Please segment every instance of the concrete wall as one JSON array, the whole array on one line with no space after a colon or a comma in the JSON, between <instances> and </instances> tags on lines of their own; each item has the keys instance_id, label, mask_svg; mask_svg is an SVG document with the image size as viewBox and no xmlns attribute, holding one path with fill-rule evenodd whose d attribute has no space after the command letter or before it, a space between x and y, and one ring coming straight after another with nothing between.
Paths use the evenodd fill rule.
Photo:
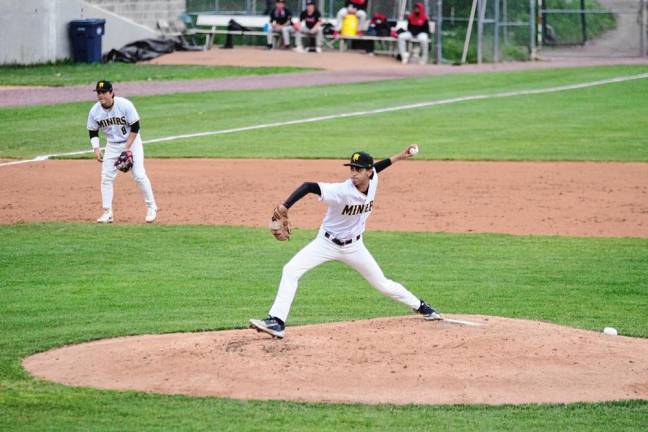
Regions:
<instances>
[{"instance_id":1,"label":"concrete wall","mask_svg":"<svg viewBox=\"0 0 648 432\"><path fill-rule=\"evenodd\" d=\"M186 10L186 0L85 0L90 3L146 26L153 29L156 29L157 20L164 19L168 21L172 21L178 18L178 16Z\"/></svg>"},{"instance_id":2,"label":"concrete wall","mask_svg":"<svg viewBox=\"0 0 648 432\"><path fill-rule=\"evenodd\" d=\"M68 24L70 20L92 18L102 18L106 20L105 33L102 43L103 53L136 40L158 37L158 32L103 9L80 0L0 0L0 64L30 64L56 61L71 57L71 47L68 35Z\"/></svg>"}]
</instances>

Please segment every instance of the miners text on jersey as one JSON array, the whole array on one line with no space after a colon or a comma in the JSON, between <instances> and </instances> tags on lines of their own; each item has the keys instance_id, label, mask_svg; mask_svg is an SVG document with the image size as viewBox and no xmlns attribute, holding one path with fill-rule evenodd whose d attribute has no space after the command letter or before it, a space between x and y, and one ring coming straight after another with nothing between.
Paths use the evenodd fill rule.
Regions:
<instances>
[{"instance_id":1,"label":"miners text on jersey","mask_svg":"<svg viewBox=\"0 0 648 432\"><path fill-rule=\"evenodd\" d=\"M364 232L366 221L371 214L378 185L378 174L374 168L373 174L369 182L369 187L366 194L362 193L355 187L350 179L340 183L330 183L318 182L321 192L320 200L327 204L328 208L319 231L323 235L327 232L337 239L342 240L348 240L356 237Z\"/></svg>"},{"instance_id":2,"label":"miners text on jersey","mask_svg":"<svg viewBox=\"0 0 648 432\"><path fill-rule=\"evenodd\" d=\"M116 143L125 142L131 130L130 126L141 119L132 102L122 97L115 96L113 105L107 109L98 102L92 107L88 115L87 128L90 130L97 130L101 129L106 136L107 141Z\"/></svg>"},{"instance_id":3,"label":"miners text on jersey","mask_svg":"<svg viewBox=\"0 0 648 432\"><path fill-rule=\"evenodd\" d=\"M116 125L129 125L126 120L126 116L123 116L119 117L113 117L106 119L102 120L98 120L97 123L98 124L100 128L105 128L109 126Z\"/></svg>"},{"instance_id":4,"label":"miners text on jersey","mask_svg":"<svg viewBox=\"0 0 648 432\"><path fill-rule=\"evenodd\" d=\"M371 201L371 202L367 204L357 205L346 205L342 211L342 215L356 215L362 213L369 212L372 210L373 206L373 201Z\"/></svg>"}]
</instances>

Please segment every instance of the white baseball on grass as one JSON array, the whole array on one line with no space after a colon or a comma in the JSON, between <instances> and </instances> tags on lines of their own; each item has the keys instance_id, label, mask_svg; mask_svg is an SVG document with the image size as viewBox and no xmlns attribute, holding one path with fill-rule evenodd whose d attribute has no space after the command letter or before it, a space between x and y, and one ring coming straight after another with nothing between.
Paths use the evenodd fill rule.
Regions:
<instances>
[{"instance_id":1,"label":"white baseball on grass","mask_svg":"<svg viewBox=\"0 0 648 432\"><path fill-rule=\"evenodd\" d=\"M419 150L417 145L413 145L409 147L408 151L410 155L416 155L419 151Z\"/></svg>"},{"instance_id":2,"label":"white baseball on grass","mask_svg":"<svg viewBox=\"0 0 648 432\"><path fill-rule=\"evenodd\" d=\"M616 336L618 333L616 328L610 327L605 327L603 331L603 333L608 335L612 335Z\"/></svg>"}]
</instances>

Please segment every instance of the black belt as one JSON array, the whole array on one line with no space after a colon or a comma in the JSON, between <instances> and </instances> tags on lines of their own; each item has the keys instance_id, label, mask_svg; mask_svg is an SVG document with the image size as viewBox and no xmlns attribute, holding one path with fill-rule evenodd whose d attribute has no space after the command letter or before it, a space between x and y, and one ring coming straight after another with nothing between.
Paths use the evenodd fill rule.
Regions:
<instances>
[{"instance_id":1,"label":"black belt","mask_svg":"<svg viewBox=\"0 0 648 432\"><path fill-rule=\"evenodd\" d=\"M340 246L344 246L350 244L354 241L356 241L360 240L361 236L362 235L358 235L354 238L356 239L351 239L343 241L336 238L332 236L329 232L325 232L325 237L329 239L334 243Z\"/></svg>"}]
</instances>

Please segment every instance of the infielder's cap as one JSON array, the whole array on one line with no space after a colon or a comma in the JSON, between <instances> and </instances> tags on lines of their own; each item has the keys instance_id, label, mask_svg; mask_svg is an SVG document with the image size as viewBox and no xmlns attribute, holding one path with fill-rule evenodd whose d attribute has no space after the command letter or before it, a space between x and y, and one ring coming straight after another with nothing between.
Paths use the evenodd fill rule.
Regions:
<instances>
[{"instance_id":1,"label":"infielder's cap","mask_svg":"<svg viewBox=\"0 0 648 432\"><path fill-rule=\"evenodd\" d=\"M306 0L306 3L304 4L309 5L315 5L315 2L312 0Z\"/></svg>"},{"instance_id":2,"label":"infielder's cap","mask_svg":"<svg viewBox=\"0 0 648 432\"><path fill-rule=\"evenodd\" d=\"M351 157L350 162L343 165L348 166L352 166L360 168L369 168L373 167L374 161L373 157L369 154L365 152L361 151L359 152L355 152Z\"/></svg>"},{"instance_id":3,"label":"infielder's cap","mask_svg":"<svg viewBox=\"0 0 648 432\"><path fill-rule=\"evenodd\" d=\"M109 81L105 80L101 80L97 82L95 90L97 92L101 91L102 92L110 92L113 90L112 83Z\"/></svg>"}]
</instances>

